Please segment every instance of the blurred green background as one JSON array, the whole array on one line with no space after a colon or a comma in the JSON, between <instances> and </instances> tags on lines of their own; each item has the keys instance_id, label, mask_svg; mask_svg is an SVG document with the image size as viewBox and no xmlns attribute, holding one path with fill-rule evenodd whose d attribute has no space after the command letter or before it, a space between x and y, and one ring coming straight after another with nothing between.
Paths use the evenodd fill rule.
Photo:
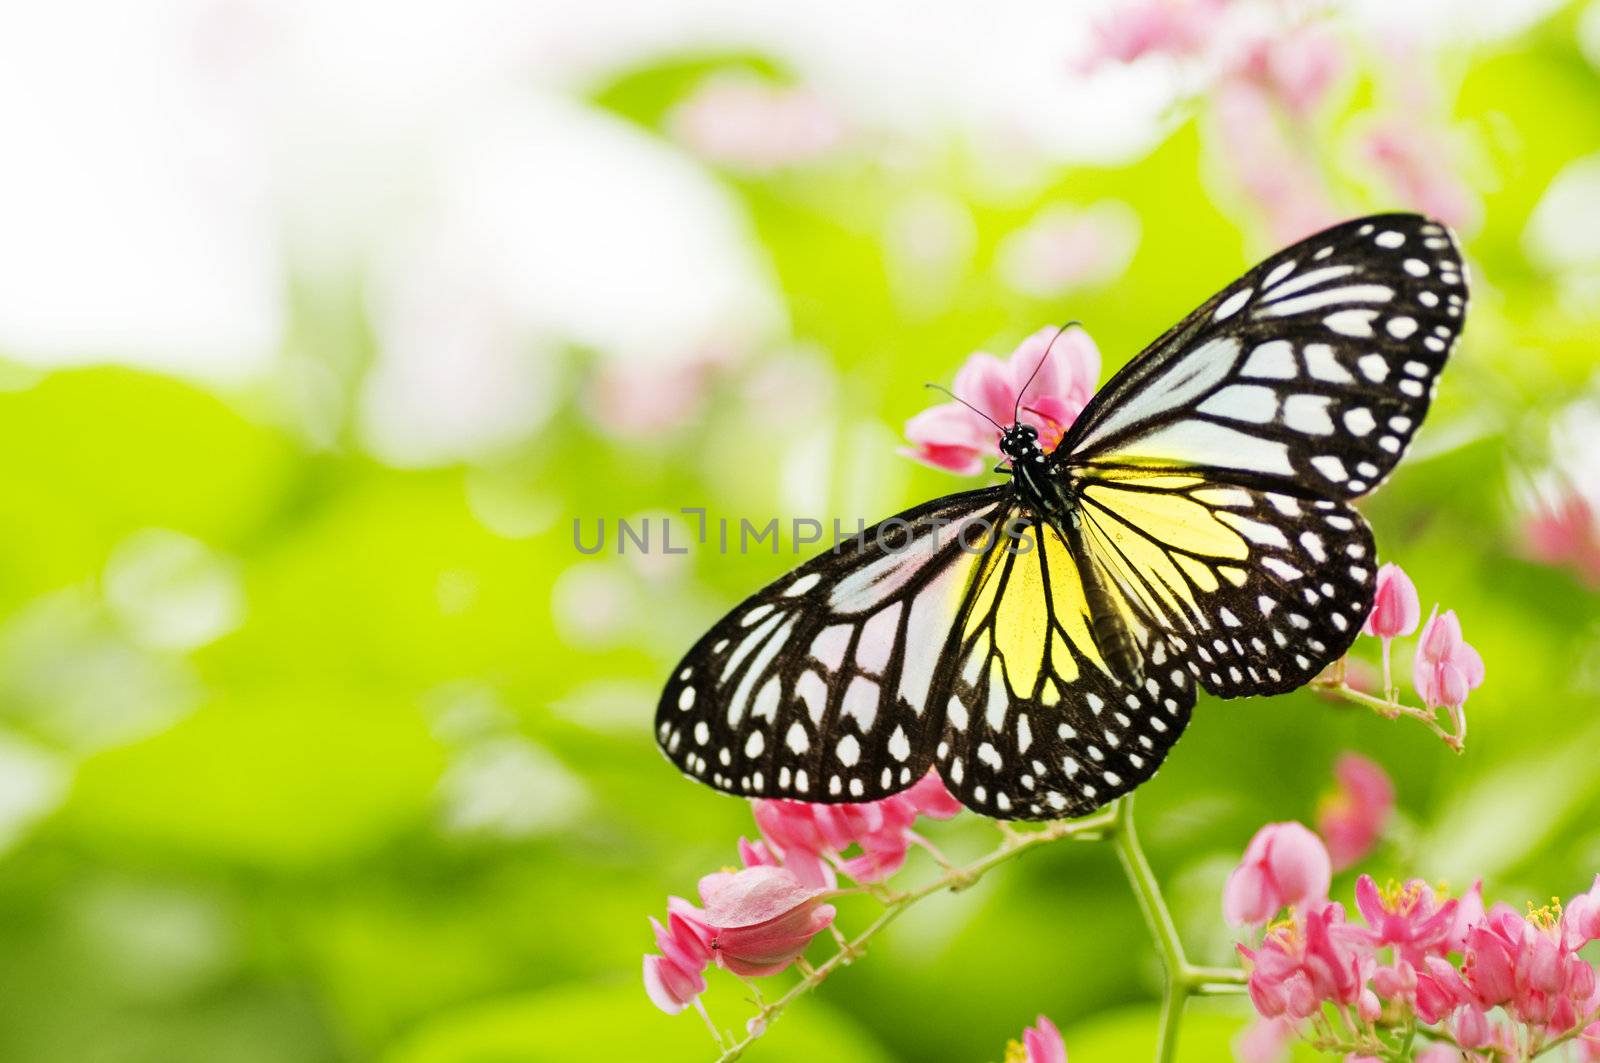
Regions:
<instances>
[{"instance_id":1,"label":"blurred green background","mask_svg":"<svg viewBox=\"0 0 1600 1063\"><path fill-rule=\"evenodd\" d=\"M1521 528L1552 493L1600 490L1591 385L1600 315L1600 19L1594 6L1433 4L1400 31L1376 12L1279 11L1282 37L1314 24L1340 60L1329 88L1303 113L1269 92L1271 135L1230 111L1241 76L1215 41L1083 74L1072 61L1107 13L1010 9L991 26L951 7L882 12L870 33L842 8L821 8L804 46L714 3L635 20L625 7L514 16L510 8L293 15L246 4L169 4L98 28L12 16L11 53L78 54L61 78L83 78L117 37L149 67L115 66L75 97L54 81L0 118L13 147L1 214L29 234L0 264L0 452L8 456L0 512L0 1058L19 1061L507 1061L711 1058L699 1019L658 1013L638 976L653 916L754 832L747 806L682 780L654 750L649 726L658 684L700 629L795 556L578 554L572 526L708 506L713 517L875 518L966 484L895 455L901 425L974 349L1004 352L1042 325L1081 319L1114 367L1315 215L1415 207L1455 211L1475 273L1468 331L1413 455L1364 511L1424 598L1456 610L1488 665L1459 758L1418 727L1300 695L1202 705L1161 775L1140 792L1140 827L1196 959L1229 960L1219 887L1250 835L1263 821L1312 818L1338 752L1364 751L1395 777L1401 817L1365 871L1485 886L1513 904L1583 889L1600 866L1600 605L1580 570L1528 561ZM1061 1025L1074 1063L1145 1058L1159 983L1156 959L1111 852L1088 844L1031 854L962 894L927 901L774 1027L750 1059L991 1060L1041 1011ZM1044 85L1037 110L1099 116L1093 148L959 109L967 49ZM1244 1007L1204 1003L1185 1025L1183 1059L1229 1059ZM167 123L180 99L223 132L208 140L186 116L157 137L135 123L106 166L84 169L136 104ZM407 140L423 122L449 210L417 197ZM930 831L954 855L990 847L994 828L967 815ZM916 120L878 106L912 67L929 84ZM714 974L707 1007L724 1026L743 1026L742 987ZM496 70L494 104L439 71ZM270 264L245 268L198 237L223 233ZM453 137L487 113L527 139ZM1261 182L1272 176L1315 185L1293 210ZM353 158L324 110L372 134ZM391 71L438 51L434 64L387 96ZM216 295L245 275L264 304ZM873 906L843 902L840 924L859 929ZM1398 163L1380 147L1383 129L1415 150ZM734 248L707 268L693 240Z\"/></svg>"}]
</instances>

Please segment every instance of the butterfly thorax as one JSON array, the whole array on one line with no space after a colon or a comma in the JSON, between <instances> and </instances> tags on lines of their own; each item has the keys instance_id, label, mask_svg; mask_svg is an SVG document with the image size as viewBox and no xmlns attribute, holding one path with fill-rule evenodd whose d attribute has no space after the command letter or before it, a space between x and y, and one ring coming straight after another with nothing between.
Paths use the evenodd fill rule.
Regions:
<instances>
[{"instance_id":1,"label":"butterfly thorax","mask_svg":"<svg viewBox=\"0 0 1600 1063\"><path fill-rule=\"evenodd\" d=\"M1075 480L1040 447L1035 427L1018 421L1002 434L1000 451L1009 459L1013 485L1025 506L1056 531L1077 558L1089 613L1090 628L1102 657L1125 684L1137 685L1145 678L1139 652L1125 621L1117 612L1114 596L1104 574L1089 561L1090 554L1083 542L1083 530Z\"/></svg>"}]
</instances>

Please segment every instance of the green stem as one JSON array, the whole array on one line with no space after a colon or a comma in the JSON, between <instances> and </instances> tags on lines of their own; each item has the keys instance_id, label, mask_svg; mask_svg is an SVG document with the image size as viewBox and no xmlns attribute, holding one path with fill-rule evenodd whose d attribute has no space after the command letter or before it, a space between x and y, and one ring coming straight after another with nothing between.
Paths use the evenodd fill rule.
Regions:
<instances>
[{"instance_id":1,"label":"green stem","mask_svg":"<svg viewBox=\"0 0 1600 1063\"><path fill-rule=\"evenodd\" d=\"M1193 965L1187 959L1178 930L1164 899L1159 883L1140 844L1133 818L1133 797L1130 793L1118 802L1111 836L1118 856L1162 960L1165 976L1155 1058L1157 1063L1169 1063L1176 1059L1177 1045L1185 1006L1190 996L1222 995L1243 992L1245 974L1237 968L1218 968Z\"/></svg>"}]
</instances>

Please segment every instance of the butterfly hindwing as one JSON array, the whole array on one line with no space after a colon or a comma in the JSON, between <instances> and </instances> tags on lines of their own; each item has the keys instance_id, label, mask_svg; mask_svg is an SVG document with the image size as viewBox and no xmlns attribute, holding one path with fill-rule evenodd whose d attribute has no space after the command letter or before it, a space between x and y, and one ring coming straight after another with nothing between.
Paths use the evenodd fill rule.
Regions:
<instances>
[{"instance_id":1,"label":"butterfly hindwing","mask_svg":"<svg viewBox=\"0 0 1600 1063\"><path fill-rule=\"evenodd\" d=\"M889 519L809 562L754 595L716 624L679 663L657 706L657 742L684 774L724 791L752 797L785 797L816 801L868 801L901 791L927 771L933 755L926 733L931 684L963 600L988 528L1003 523L1008 489L995 487L946 497Z\"/></svg>"},{"instance_id":2,"label":"butterfly hindwing","mask_svg":"<svg viewBox=\"0 0 1600 1063\"><path fill-rule=\"evenodd\" d=\"M1370 609L1375 579L1371 531L1362 516L1345 502L1301 497L1218 482L1202 476L1122 470L1084 478L1081 497L1084 548L1128 604L1126 609L1159 630L1176 657L1209 692L1220 697L1281 693L1303 685L1349 648Z\"/></svg>"},{"instance_id":3,"label":"butterfly hindwing","mask_svg":"<svg viewBox=\"0 0 1600 1063\"><path fill-rule=\"evenodd\" d=\"M1211 470L1218 478L1305 495L1345 498L1366 494L1392 471L1426 412L1438 375L1462 327L1466 299L1465 270L1458 250L1447 229L1416 214L1371 216L1334 227L1272 256L1200 307L1116 375L1095 397L1056 452L1057 461L1080 467L1187 467Z\"/></svg>"},{"instance_id":4,"label":"butterfly hindwing","mask_svg":"<svg viewBox=\"0 0 1600 1063\"><path fill-rule=\"evenodd\" d=\"M1149 666L1146 680L1135 686L1113 675L1093 639L1080 564L1063 538L1049 525L1035 522L1019 543L1000 539L982 559L958 640L933 686L945 700L944 725L934 754L947 787L967 806L995 818L1047 819L1084 814L1149 779L1186 726L1196 697L1193 678L1174 658L1161 634L1129 617L1130 632Z\"/></svg>"}]
</instances>

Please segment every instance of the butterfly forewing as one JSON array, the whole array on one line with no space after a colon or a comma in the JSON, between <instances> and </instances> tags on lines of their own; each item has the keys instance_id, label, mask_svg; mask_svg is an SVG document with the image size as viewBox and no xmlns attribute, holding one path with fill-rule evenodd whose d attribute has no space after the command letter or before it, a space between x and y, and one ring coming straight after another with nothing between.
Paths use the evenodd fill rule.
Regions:
<instances>
[{"instance_id":1,"label":"butterfly forewing","mask_svg":"<svg viewBox=\"0 0 1600 1063\"><path fill-rule=\"evenodd\" d=\"M958 643L934 686L950 691L935 757L947 786L965 805L995 818L1056 818L1084 814L1150 778L1185 727L1196 698L1193 677L1175 659L1162 636L1130 614L1126 621L1144 659L1146 676L1138 685L1117 678L1094 642L1080 564L1064 539L1049 525L1036 523L1018 545L1002 539L982 562Z\"/></svg>"},{"instance_id":2,"label":"butterfly forewing","mask_svg":"<svg viewBox=\"0 0 1600 1063\"><path fill-rule=\"evenodd\" d=\"M987 535L1004 523L1009 489L996 487L947 497L892 518L806 564L746 600L709 631L680 662L659 703L656 720L658 744L687 775L730 793L824 801L872 800L903 790L927 771L933 756L927 735L932 682Z\"/></svg>"},{"instance_id":3,"label":"butterfly forewing","mask_svg":"<svg viewBox=\"0 0 1600 1063\"><path fill-rule=\"evenodd\" d=\"M1057 460L1080 467L1199 468L1231 481L1316 497L1345 498L1366 494L1393 469L1424 416L1437 379L1463 322L1466 294L1464 266L1453 240L1443 227L1415 214L1368 217L1329 229L1271 257L1207 302L1128 365L1095 397L1056 452Z\"/></svg>"}]
</instances>

